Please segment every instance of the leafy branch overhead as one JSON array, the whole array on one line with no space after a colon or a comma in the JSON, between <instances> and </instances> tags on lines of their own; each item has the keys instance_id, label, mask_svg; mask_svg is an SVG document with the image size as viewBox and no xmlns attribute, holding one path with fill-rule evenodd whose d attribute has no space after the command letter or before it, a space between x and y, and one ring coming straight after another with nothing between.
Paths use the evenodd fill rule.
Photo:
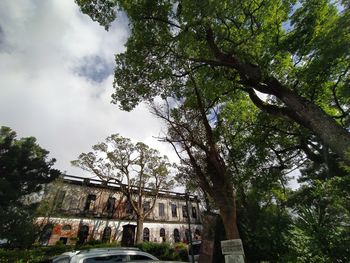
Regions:
<instances>
[{"instance_id":1,"label":"leafy branch overhead","mask_svg":"<svg viewBox=\"0 0 350 263\"><path fill-rule=\"evenodd\" d=\"M130 22L131 34L126 45L127 49L124 53L116 55L116 63L113 101L125 110L130 110L143 100L151 100L156 96L180 98L186 97L187 85L190 75L194 75L203 70L215 75L217 85L210 96L220 96L223 100L228 99L225 95L238 89L248 93L251 100L259 109L294 122L308 129L334 151L340 157L347 162L346 153L350 148L349 121L349 59L350 53L349 24L350 12L345 2L322 0L314 0L297 2L293 0L225 1L140 1L136 3L128 1L117 1L77 0L81 10L107 28L115 18L117 9L126 13ZM263 100L257 95L257 91L268 95L268 100Z\"/></svg>"}]
</instances>

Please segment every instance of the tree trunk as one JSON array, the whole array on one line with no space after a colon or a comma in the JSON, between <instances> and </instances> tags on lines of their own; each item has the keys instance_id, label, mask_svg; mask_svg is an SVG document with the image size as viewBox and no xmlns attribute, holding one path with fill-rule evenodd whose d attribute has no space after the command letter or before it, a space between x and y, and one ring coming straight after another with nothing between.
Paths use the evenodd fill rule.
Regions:
<instances>
[{"instance_id":1,"label":"tree trunk","mask_svg":"<svg viewBox=\"0 0 350 263\"><path fill-rule=\"evenodd\" d=\"M235 209L230 209L232 210L227 209L223 210L224 209L220 209L220 215L223 221L224 227L225 227L226 237L228 239L239 239L240 237L238 230L237 223L236 213Z\"/></svg>"},{"instance_id":2,"label":"tree trunk","mask_svg":"<svg viewBox=\"0 0 350 263\"><path fill-rule=\"evenodd\" d=\"M233 187L231 185L224 187L218 189L214 197L214 200L220 210L220 214L225 230L227 239L239 239L240 237L237 225L236 206L236 201L234 196Z\"/></svg>"},{"instance_id":3,"label":"tree trunk","mask_svg":"<svg viewBox=\"0 0 350 263\"><path fill-rule=\"evenodd\" d=\"M143 228L144 218L140 216L137 217L137 221L136 238L135 243L138 244L142 243L143 239Z\"/></svg>"},{"instance_id":4,"label":"tree trunk","mask_svg":"<svg viewBox=\"0 0 350 263\"><path fill-rule=\"evenodd\" d=\"M325 112L316 104L304 98L284 85L273 77L263 77L263 71L259 67L244 61L239 57L231 54L226 54L221 51L216 44L213 30L209 27L207 30L207 42L216 60L212 61L204 61L209 64L214 65L233 68L237 70L242 79L242 83L248 88L253 88L263 93L273 95L283 101L288 111L284 110L285 116L289 118L308 129L316 135L340 157L348 164L350 164L350 158L346 155L350 150L350 134L346 129L342 127L330 116ZM263 108L260 102L259 108Z\"/></svg>"},{"instance_id":5,"label":"tree trunk","mask_svg":"<svg viewBox=\"0 0 350 263\"><path fill-rule=\"evenodd\" d=\"M350 149L350 133L342 127L331 117L326 113L317 105L305 99L294 92L289 90L281 85L277 80L271 80L268 87L272 87L272 94L281 99L290 110L290 117L298 123L312 131L317 136L341 158L348 163L350 163L349 158L345 155Z\"/></svg>"}]
</instances>

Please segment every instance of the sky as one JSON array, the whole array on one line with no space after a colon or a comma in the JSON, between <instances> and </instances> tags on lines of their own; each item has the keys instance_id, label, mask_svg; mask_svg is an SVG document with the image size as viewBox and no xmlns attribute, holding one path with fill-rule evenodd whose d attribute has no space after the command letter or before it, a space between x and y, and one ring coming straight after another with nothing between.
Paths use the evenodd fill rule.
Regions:
<instances>
[{"instance_id":1,"label":"sky","mask_svg":"<svg viewBox=\"0 0 350 263\"><path fill-rule=\"evenodd\" d=\"M108 136L115 133L130 138L135 142L141 141L167 155L171 161L177 161L176 156L169 145L158 141L155 137L160 136L164 130L161 121L150 114L146 106L142 105L131 112L120 111L116 105L110 103L113 90L112 84L113 80L114 55L125 50L124 45L128 36L128 22L126 17L120 16L112 25L108 32L81 12L73 0L0 0L0 126L7 126L16 131L19 137L35 136L39 145L50 152L50 157L57 159L55 167L68 174L79 176L88 176L87 172L70 165L70 161L76 159L80 153L90 151L92 145L102 141Z\"/></svg>"}]
</instances>

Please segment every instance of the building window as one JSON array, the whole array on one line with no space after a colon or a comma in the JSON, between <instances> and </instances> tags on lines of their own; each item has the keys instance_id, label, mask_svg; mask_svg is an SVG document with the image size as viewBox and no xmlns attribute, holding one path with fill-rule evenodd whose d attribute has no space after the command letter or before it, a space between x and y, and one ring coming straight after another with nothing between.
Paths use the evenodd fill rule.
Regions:
<instances>
[{"instance_id":1,"label":"building window","mask_svg":"<svg viewBox=\"0 0 350 263\"><path fill-rule=\"evenodd\" d=\"M84 211L92 211L94 208L95 201L96 199L96 195L91 194L90 193L87 197L84 209Z\"/></svg>"},{"instance_id":2,"label":"building window","mask_svg":"<svg viewBox=\"0 0 350 263\"><path fill-rule=\"evenodd\" d=\"M48 245L49 243L49 241L51 237L53 226L52 224L47 224L43 229L40 235L39 242L42 245Z\"/></svg>"},{"instance_id":3,"label":"building window","mask_svg":"<svg viewBox=\"0 0 350 263\"><path fill-rule=\"evenodd\" d=\"M174 229L174 242L177 243L181 241L180 238L180 234L178 229Z\"/></svg>"},{"instance_id":4,"label":"building window","mask_svg":"<svg viewBox=\"0 0 350 263\"><path fill-rule=\"evenodd\" d=\"M201 233L199 229L197 228L195 229L194 238L196 240L201 239Z\"/></svg>"},{"instance_id":5,"label":"building window","mask_svg":"<svg viewBox=\"0 0 350 263\"><path fill-rule=\"evenodd\" d=\"M177 208L176 204L171 204L172 217L177 217Z\"/></svg>"},{"instance_id":6,"label":"building window","mask_svg":"<svg viewBox=\"0 0 350 263\"><path fill-rule=\"evenodd\" d=\"M165 230L166 229L162 228L160 230L160 237L162 242L165 242L166 241L165 234Z\"/></svg>"},{"instance_id":7,"label":"building window","mask_svg":"<svg viewBox=\"0 0 350 263\"><path fill-rule=\"evenodd\" d=\"M193 218L197 218L197 212L196 207L192 207L192 216Z\"/></svg>"},{"instance_id":8,"label":"building window","mask_svg":"<svg viewBox=\"0 0 350 263\"><path fill-rule=\"evenodd\" d=\"M60 236L59 241L65 245L67 244L68 238L66 237L61 237Z\"/></svg>"},{"instance_id":9,"label":"building window","mask_svg":"<svg viewBox=\"0 0 350 263\"><path fill-rule=\"evenodd\" d=\"M84 244L87 240L89 233L89 227L86 225L82 225L79 230L78 233L78 239L77 243L80 244Z\"/></svg>"},{"instance_id":10,"label":"building window","mask_svg":"<svg viewBox=\"0 0 350 263\"><path fill-rule=\"evenodd\" d=\"M71 225L65 225L62 227L62 231L70 231L72 229Z\"/></svg>"},{"instance_id":11,"label":"building window","mask_svg":"<svg viewBox=\"0 0 350 263\"><path fill-rule=\"evenodd\" d=\"M149 229L148 228L144 228L143 233L143 241L149 241L150 233Z\"/></svg>"},{"instance_id":12,"label":"building window","mask_svg":"<svg viewBox=\"0 0 350 263\"><path fill-rule=\"evenodd\" d=\"M129 200L126 202L125 211L127 215L132 215L133 213L133 208L131 203Z\"/></svg>"},{"instance_id":13,"label":"building window","mask_svg":"<svg viewBox=\"0 0 350 263\"><path fill-rule=\"evenodd\" d=\"M159 203L159 215L160 217L164 217L165 215L165 207L164 203Z\"/></svg>"},{"instance_id":14,"label":"building window","mask_svg":"<svg viewBox=\"0 0 350 263\"><path fill-rule=\"evenodd\" d=\"M186 229L185 232L185 243L188 243L189 241L190 236L190 232L189 229Z\"/></svg>"},{"instance_id":15,"label":"building window","mask_svg":"<svg viewBox=\"0 0 350 263\"><path fill-rule=\"evenodd\" d=\"M106 227L103 232L102 241L104 243L108 243L110 242L111 234L111 229L110 227Z\"/></svg>"},{"instance_id":16,"label":"building window","mask_svg":"<svg viewBox=\"0 0 350 263\"><path fill-rule=\"evenodd\" d=\"M144 204L144 212L148 212L146 211L150 210L150 201L145 201Z\"/></svg>"},{"instance_id":17,"label":"building window","mask_svg":"<svg viewBox=\"0 0 350 263\"><path fill-rule=\"evenodd\" d=\"M65 194L66 196L66 191L59 190L56 195L55 200L55 208L57 209L61 208L64 200Z\"/></svg>"},{"instance_id":18,"label":"building window","mask_svg":"<svg viewBox=\"0 0 350 263\"><path fill-rule=\"evenodd\" d=\"M185 205L183 206L182 207L183 218L187 218L188 217L188 213L187 206Z\"/></svg>"},{"instance_id":19,"label":"building window","mask_svg":"<svg viewBox=\"0 0 350 263\"><path fill-rule=\"evenodd\" d=\"M106 208L108 213L113 213L114 211L115 206L115 202L116 198L112 197L109 197L107 201L107 206Z\"/></svg>"}]
</instances>

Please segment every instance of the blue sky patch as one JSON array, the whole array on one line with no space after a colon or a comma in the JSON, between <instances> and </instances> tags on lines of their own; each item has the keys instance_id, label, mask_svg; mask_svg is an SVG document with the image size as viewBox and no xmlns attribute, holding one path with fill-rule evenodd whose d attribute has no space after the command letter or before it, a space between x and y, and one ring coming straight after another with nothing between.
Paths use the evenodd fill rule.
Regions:
<instances>
[{"instance_id":1,"label":"blue sky patch","mask_svg":"<svg viewBox=\"0 0 350 263\"><path fill-rule=\"evenodd\" d=\"M108 63L102 58L98 56L89 56L83 58L80 64L76 69L77 74L90 80L95 82L100 83L113 73L113 64Z\"/></svg>"}]
</instances>

